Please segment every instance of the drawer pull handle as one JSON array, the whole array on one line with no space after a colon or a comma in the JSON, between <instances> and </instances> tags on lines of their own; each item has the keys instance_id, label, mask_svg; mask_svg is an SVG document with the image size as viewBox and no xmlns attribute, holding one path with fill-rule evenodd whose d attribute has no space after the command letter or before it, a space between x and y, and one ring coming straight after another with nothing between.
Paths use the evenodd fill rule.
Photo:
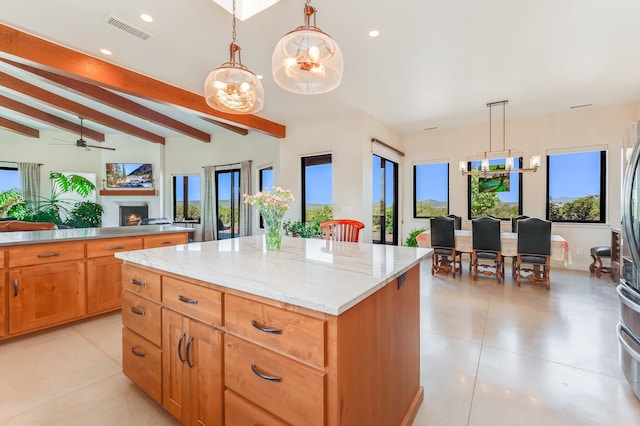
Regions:
<instances>
[{"instance_id":1,"label":"drawer pull handle","mask_svg":"<svg viewBox=\"0 0 640 426\"><path fill-rule=\"evenodd\" d=\"M192 368L194 367L190 359L190 351L191 345L193 341L193 337L190 336L187 342L186 349L186 361L189 367Z\"/></svg>"},{"instance_id":2,"label":"drawer pull handle","mask_svg":"<svg viewBox=\"0 0 640 426\"><path fill-rule=\"evenodd\" d=\"M143 287L145 286L145 282L136 280L136 279L131 278L133 279L130 279L130 283L134 285Z\"/></svg>"},{"instance_id":3,"label":"drawer pull handle","mask_svg":"<svg viewBox=\"0 0 640 426\"><path fill-rule=\"evenodd\" d=\"M144 353L140 352L134 347L133 348L132 346L131 351L135 356L143 358L146 356Z\"/></svg>"},{"instance_id":4,"label":"drawer pull handle","mask_svg":"<svg viewBox=\"0 0 640 426\"><path fill-rule=\"evenodd\" d=\"M254 373L258 376L266 380L272 381L275 382L281 382L281 377L269 375L260 371L256 366L255 364L251 364L251 368Z\"/></svg>"},{"instance_id":5,"label":"drawer pull handle","mask_svg":"<svg viewBox=\"0 0 640 426\"><path fill-rule=\"evenodd\" d=\"M125 246L115 246L111 247L108 247L108 250L118 250L125 249Z\"/></svg>"},{"instance_id":6,"label":"drawer pull handle","mask_svg":"<svg viewBox=\"0 0 640 426\"><path fill-rule=\"evenodd\" d=\"M145 311L141 311L136 308L137 307L132 307L131 310L131 312L137 315L143 316L145 315Z\"/></svg>"},{"instance_id":7,"label":"drawer pull handle","mask_svg":"<svg viewBox=\"0 0 640 426\"><path fill-rule=\"evenodd\" d=\"M178 298L179 301L190 304L197 304L197 299L190 299L181 295L179 295Z\"/></svg>"},{"instance_id":8,"label":"drawer pull handle","mask_svg":"<svg viewBox=\"0 0 640 426\"><path fill-rule=\"evenodd\" d=\"M15 278L14 281L14 297L17 297L18 295L18 278Z\"/></svg>"},{"instance_id":9,"label":"drawer pull handle","mask_svg":"<svg viewBox=\"0 0 640 426\"><path fill-rule=\"evenodd\" d=\"M253 320L251 321L252 326L261 331L268 333L277 334L281 334L283 330L274 328L267 327L260 325L257 321Z\"/></svg>"},{"instance_id":10,"label":"drawer pull handle","mask_svg":"<svg viewBox=\"0 0 640 426\"><path fill-rule=\"evenodd\" d=\"M185 333L183 332L182 332L179 339L178 344L178 355L179 359L183 364L185 361L185 360L182 355L182 344L185 337Z\"/></svg>"},{"instance_id":11,"label":"drawer pull handle","mask_svg":"<svg viewBox=\"0 0 640 426\"><path fill-rule=\"evenodd\" d=\"M171 241L163 241L158 244L163 245L171 244L173 242Z\"/></svg>"},{"instance_id":12,"label":"drawer pull handle","mask_svg":"<svg viewBox=\"0 0 640 426\"><path fill-rule=\"evenodd\" d=\"M37 258L43 258L56 257L61 255L61 253L45 253L43 254L38 254Z\"/></svg>"}]
</instances>

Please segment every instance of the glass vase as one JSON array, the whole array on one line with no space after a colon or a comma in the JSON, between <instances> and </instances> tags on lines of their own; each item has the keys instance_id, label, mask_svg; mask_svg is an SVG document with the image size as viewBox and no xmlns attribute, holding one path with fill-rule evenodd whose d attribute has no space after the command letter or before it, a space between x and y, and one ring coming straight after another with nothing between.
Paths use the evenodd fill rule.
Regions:
<instances>
[{"instance_id":1,"label":"glass vase","mask_svg":"<svg viewBox=\"0 0 640 426\"><path fill-rule=\"evenodd\" d=\"M265 227L265 244L267 250L275 251L280 250L281 246L282 238L282 227L283 215L263 215Z\"/></svg>"}]
</instances>

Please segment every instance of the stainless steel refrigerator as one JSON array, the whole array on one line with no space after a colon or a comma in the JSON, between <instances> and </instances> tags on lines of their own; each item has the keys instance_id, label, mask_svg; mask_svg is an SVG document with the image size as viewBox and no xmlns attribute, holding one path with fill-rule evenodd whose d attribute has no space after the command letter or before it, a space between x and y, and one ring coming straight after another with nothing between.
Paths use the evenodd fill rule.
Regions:
<instances>
[{"instance_id":1,"label":"stainless steel refrigerator","mask_svg":"<svg viewBox=\"0 0 640 426\"><path fill-rule=\"evenodd\" d=\"M626 166L623 188L622 211L623 235L620 261L621 275L620 282L617 288L620 304L620 319L617 329L620 351L620 364L626 378L636 396L640 399L640 140L637 136L638 132L634 132L635 145L631 154L627 156L627 149L624 150L623 162Z\"/></svg>"}]
</instances>

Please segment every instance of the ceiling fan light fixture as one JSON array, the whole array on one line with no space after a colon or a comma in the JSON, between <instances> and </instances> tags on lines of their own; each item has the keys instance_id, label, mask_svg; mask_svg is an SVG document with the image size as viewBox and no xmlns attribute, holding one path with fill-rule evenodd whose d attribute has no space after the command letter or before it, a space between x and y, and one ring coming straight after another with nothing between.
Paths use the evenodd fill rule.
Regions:
<instances>
[{"instance_id":1,"label":"ceiling fan light fixture","mask_svg":"<svg viewBox=\"0 0 640 426\"><path fill-rule=\"evenodd\" d=\"M264 105L264 90L261 80L241 62L240 46L236 44L236 31L235 0L233 0L233 39L230 45L230 59L215 69L207 76L204 86L204 96L207 104L214 109L221 112L232 114L252 114L261 111Z\"/></svg>"},{"instance_id":2,"label":"ceiling fan light fixture","mask_svg":"<svg viewBox=\"0 0 640 426\"><path fill-rule=\"evenodd\" d=\"M338 87L341 82L344 66L342 53L336 42L327 34L315 26L315 19L316 9L307 1L304 10L305 24L286 34L276 45L272 58L272 73L277 84L282 88L288 91L299 94L319 94L326 93ZM312 15L314 19L313 25L310 24Z\"/></svg>"}]
</instances>

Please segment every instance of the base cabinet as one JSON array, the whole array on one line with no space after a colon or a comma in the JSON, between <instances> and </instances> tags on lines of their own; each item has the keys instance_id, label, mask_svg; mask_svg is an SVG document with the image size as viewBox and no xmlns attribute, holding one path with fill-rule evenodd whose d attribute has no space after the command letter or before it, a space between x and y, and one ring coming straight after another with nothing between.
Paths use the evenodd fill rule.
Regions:
<instances>
[{"instance_id":1,"label":"base cabinet","mask_svg":"<svg viewBox=\"0 0 640 426\"><path fill-rule=\"evenodd\" d=\"M122 261L113 257L102 257L87 259L87 314L93 314L118 309L121 305L122 280L121 279L121 267Z\"/></svg>"},{"instance_id":2,"label":"base cabinet","mask_svg":"<svg viewBox=\"0 0 640 426\"><path fill-rule=\"evenodd\" d=\"M210 326L167 309L163 309L163 407L185 425L222 425L222 410L222 333Z\"/></svg>"},{"instance_id":3,"label":"base cabinet","mask_svg":"<svg viewBox=\"0 0 640 426\"><path fill-rule=\"evenodd\" d=\"M5 267L5 252L2 250L0 250L0 338L6 336L6 293L7 273Z\"/></svg>"},{"instance_id":4,"label":"base cabinet","mask_svg":"<svg viewBox=\"0 0 640 426\"><path fill-rule=\"evenodd\" d=\"M14 334L47 327L81 317L85 314L85 274L84 261L68 261L13 269L9 270L9 279L11 290L9 297L9 333Z\"/></svg>"}]
</instances>

